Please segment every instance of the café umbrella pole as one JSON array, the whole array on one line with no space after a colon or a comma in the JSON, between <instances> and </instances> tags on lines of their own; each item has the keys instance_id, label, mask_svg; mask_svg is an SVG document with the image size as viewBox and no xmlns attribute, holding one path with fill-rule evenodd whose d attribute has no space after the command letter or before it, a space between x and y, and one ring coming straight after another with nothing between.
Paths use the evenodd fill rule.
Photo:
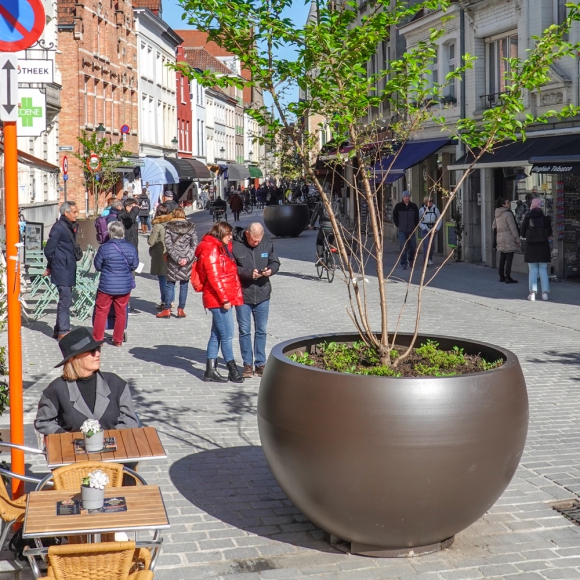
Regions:
<instances>
[{"instance_id":1,"label":"caf\u00e9 umbrella pole","mask_svg":"<svg viewBox=\"0 0 580 580\"><path fill-rule=\"evenodd\" d=\"M10 441L15 444L24 445L24 440L22 373L21 317L20 294L19 228L18 207L18 179L17 134L16 122L4 122L5 190L5 205L7 281L6 293L7 297L9 391L10 413ZM25 474L24 454L21 450L11 449L11 470L18 474ZM12 491L14 499L24 494L24 483L14 478L12 482Z\"/></svg>"}]
</instances>

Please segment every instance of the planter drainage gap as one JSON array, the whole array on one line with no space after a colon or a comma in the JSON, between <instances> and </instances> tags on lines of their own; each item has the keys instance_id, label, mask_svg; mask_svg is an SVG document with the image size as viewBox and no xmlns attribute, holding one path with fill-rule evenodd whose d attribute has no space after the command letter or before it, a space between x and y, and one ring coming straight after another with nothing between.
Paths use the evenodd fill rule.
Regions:
<instances>
[{"instance_id":1,"label":"planter drainage gap","mask_svg":"<svg viewBox=\"0 0 580 580\"><path fill-rule=\"evenodd\" d=\"M327 539L331 545L336 549L350 554L380 558L392 558L415 557L429 554L450 548L454 542L455 538L454 536L443 541L426 546L405 548L401 549L386 549L382 547L371 546L354 542L343 540L332 534L328 534Z\"/></svg>"},{"instance_id":2,"label":"planter drainage gap","mask_svg":"<svg viewBox=\"0 0 580 580\"><path fill-rule=\"evenodd\" d=\"M562 515L567 519L571 521L577 525L580 525L580 500L570 499L551 504L551 507Z\"/></svg>"}]
</instances>

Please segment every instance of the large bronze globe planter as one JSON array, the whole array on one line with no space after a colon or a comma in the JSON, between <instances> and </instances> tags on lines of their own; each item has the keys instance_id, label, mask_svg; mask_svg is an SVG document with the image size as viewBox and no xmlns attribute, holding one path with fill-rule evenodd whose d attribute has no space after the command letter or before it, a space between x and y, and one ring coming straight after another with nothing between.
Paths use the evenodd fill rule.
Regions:
<instances>
[{"instance_id":1,"label":"large bronze globe planter","mask_svg":"<svg viewBox=\"0 0 580 580\"><path fill-rule=\"evenodd\" d=\"M289 205L279 205L265 206L263 216L266 227L274 236L281 237L294 237L299 236L308 224L309 218L308 206L304 204L293 204Z\"/></svg>"},{"instance_id":2,"label":"large bronze globe planter","mask_svg":"<svg viewBox=\"0 0 580 580\"><path fill-rule=\"evenodd\" d=\"M381 556L404 555L427 553L451 544L454 536L480 518L498 499L513 477L523 452L528 426L528 398L523 374L517 357L509 351L489 344L438 336L420 336L417 345L427 338L436 339L445 350L459 345L469 354L480 353L487 360L505 359L505 364L494 370L463 376L435 378L392 378L351 375L317 369L292 362L286 356L298 350L307 351L325 339L342 342L358 341L357 335L342 334L299 338L276 345L270 355L260 387L258 406L258 424L263 449L274 476L291 501L318 526L336 538L349 542L352 553ZM410 336L401 334L398 344L409 344Z\"/></svg>"}]
</instances>

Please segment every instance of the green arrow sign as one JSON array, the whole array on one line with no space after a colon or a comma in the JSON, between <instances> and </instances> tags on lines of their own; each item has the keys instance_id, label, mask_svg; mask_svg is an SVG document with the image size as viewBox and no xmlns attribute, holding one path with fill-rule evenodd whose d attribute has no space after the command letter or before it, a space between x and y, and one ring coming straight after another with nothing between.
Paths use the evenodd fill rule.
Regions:
<instances>
[{"instance_id":1,"label":"green arrow sign","mask_svg":"<svg viewBox=\"0 0 580 580\"><path fill-rule=\"evenodd\" d=\"M33 118L41 118L43 115L43 111L42 107L34 107L32 103L33 99L29 97L22 97L20 107L18 113L22 121L22 127L33 127Z\"/></svg>"}]
</instances>

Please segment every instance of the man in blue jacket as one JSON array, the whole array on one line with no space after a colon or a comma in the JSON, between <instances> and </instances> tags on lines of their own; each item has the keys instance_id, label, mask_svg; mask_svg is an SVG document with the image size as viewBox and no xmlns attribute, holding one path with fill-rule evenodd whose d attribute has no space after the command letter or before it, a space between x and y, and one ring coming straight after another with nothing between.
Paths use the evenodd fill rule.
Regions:
<instances>
[{"instance_id":1,"label":"man in blue jacket","mask_svg":"<svg viewBox=\"0 0 580 580\"><path fill-rule=\"evenodd\" d=\"M60 339L70 331L70 309L72 305L72 289L76 283L76 255L79 251L74 249L78 247L76 240L77 227L76 222L79 212L75 202L67 201L60 206L60 219L52 226L44 252L47 260L47 267L45 275L50 275L51 281L58 289L59 299L57 307L57 316L53 334L53 338Z\"/></svg>"},{"instance_id":2,"label":"man in blue jacket","mask_svg":"<svg viewBox=\"0 0 580 580\"><path fill-rule=\"evenodd\" d=\"M242 287L244 305L236 306L236 314L239 330L240 348L244 367L243 372L243 378L250 378L255 374L261 378L266 361L266 331L272 287L270 281L270 277L278 272L280 266L280 262L275 252L271 239L264 235L264 228L260 223L254 222L246 229L239 227L234 229L233 233L232 250L237 266L238 273ZM251 323L253 317L255 330L254 344L252 350Z\"/></svg>"}]
</instances>

